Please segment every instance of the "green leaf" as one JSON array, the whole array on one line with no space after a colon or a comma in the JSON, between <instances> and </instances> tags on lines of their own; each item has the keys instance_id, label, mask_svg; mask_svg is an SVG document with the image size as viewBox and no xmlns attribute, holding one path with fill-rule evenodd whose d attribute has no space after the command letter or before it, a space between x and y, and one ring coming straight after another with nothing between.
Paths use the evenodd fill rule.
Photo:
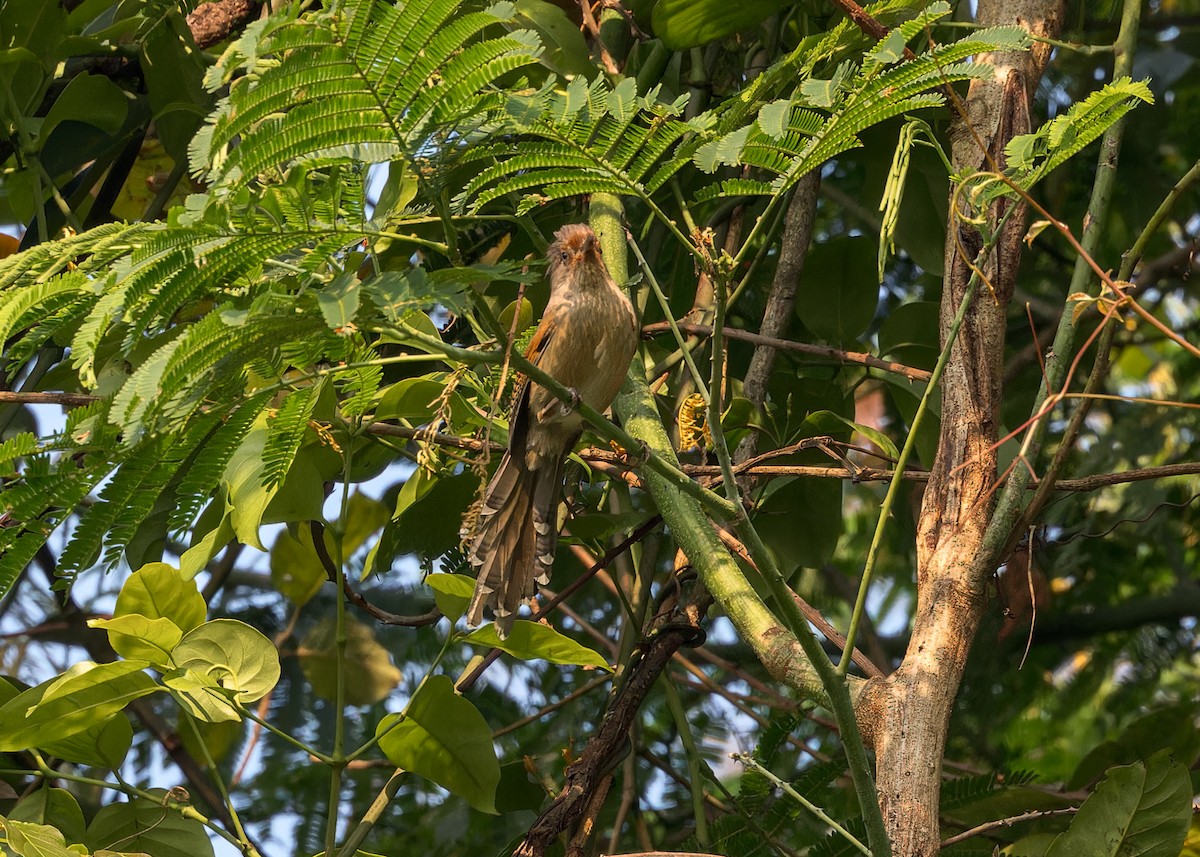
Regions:
<instances>
[{"instance_id":1,"label":"green leaf","mask_svg":"<svg viewBox=\"0 0 1200 857\"><path fill-rule=\"evenodd\" d=\"M516 0L514 20L517 24L535 30L544 47L538 61L563 77L579 75L590 78L597 74L598 68L590 59L590 51L579 28L568 17L562 8L544 0Z\"/></svg>"},{"instance_id":2,"label":"green leaf","mask_svg":"<svg viewBox=\"0 0 1200 857\"><path fill-rule=\"evenodd\" d=\"M375 413L375 420L405 419L420 421L428 420L434 414L436 400L444 393L445 382L428 377L415 377L401 380L387 388L380 400Z\"/></svg>"},{"instance_id":3,"label":"green leaf","mask_svg":"<svg viewBox=\"0 0 1200 857\"><path fill-rule=\"evenodd\" d=\"M165 666L170 663L172 651L183 635L178 626L170 620L162 617L152 619L141 615L131 614L107 619L93 619L88 621L88 627L102 629L107 632L110 644L117 653L128 659L140 659L157 666Z\"/></svg>"},{"instance_id":4,"label":"green leaf","mask_svg":"<svg viewBox=\"0 0 1200 857\"><path fill-rule=\"evenodd\" d=\"M81 74L71 79L64 90L54 101L39 131L42 147L60 123L68 120L91 125L110 135L114 135L123 127L132 97L103 75Z\"/></svg>"},{"instance_id":5,"label":"green leaf","mask_svg":"<svg viewBox=\"0 0 1200 857\"><path fill-rule=\"evenodd\" d=\"M159 857L213 857L213 848L202 824L196 820L183 817L178 810L168 808L158 801L136 798L132 802L108 804L99 810L87 830L86 844L94 853L104 849L117 850L125 854L141 852ZM166 797L166 790L154 789L152 793Z\"/></svg>"},{"instance_id":6,"label":"green leaf","mask_svg":"<svg viewBox=\"0 0 1200 857\"><path fill-rule=\"evenodd\" d=\"M1192 789L1186 768L1172 759L1165 749L1145 761L1111 769L1105 779L1083 803L1068 829L1057 838L1046 853L1047 857L1070 857L1087 854L1091 857L1124 857L1131 854L1140 857L1176 857L1180 854L1191 818Z\"/></svg>"},{"instance_id":7,"label":"green leaf","mask_svg":"<svg viewBox=\"0 0 1200 857\"><path fill-rule=\"evenodd\" d=\"M132 746L133 730L127 716L121 712L104 721L68 738L46 743L41 747L45 752L78 764L113 770L119 769Z\"/></svg>"},{"instance_id":8,"label":"green leaf","mask_svg":"<svg viewBox=\"0 0 1200 857\"><path fill-rule=\"evenodd\" d=\"M385 699L391 691L399 685L402 675L394 664L388 651L379 643L370 627L348 619L345 625L346 643L343 666L345 702L350 705L372 705ZM303 639L298 652L302 670L317 695L329 701L337 701L337 669L336 624L330 616L317 623Z\"/></svg>"},{"instance_id":9,"label":"green leaf","mask_svg":"<svg viewBox=\"0 0 1200 857\"><path fill-rule=\"evenodd\" d=\"M939 303L932 301L916 301L900 305L889 312L882 324L878 335L879 355L885 359L894 360L916 368L931 370L936 364L940 349L938 338Z\"/></svg>"},{"instance_id":10,"label":"green leaf","mask_svg":"<svg viewBox=\"0 0 1200 857\"><path fill-rule=\"evenodd\" d=\"M176 7L166 7L141 42L143 67L154 70L146 76L145 81L158 135L171 157L178 163L186 163L188 146L202 122L211 100L202 86L205 65L192 39L191 32L182 13Z\"/></svg>"},{"instance_id":11,"label":"green leaf","mask_svg":"<svg viewBox=\"0 0 1200 857\"><path fill-rule=\"evenodd\" d=\"M434 597L437 607L450 621L452 625L465 614L474 590L476 582L474 578L456 574L432 574L425 577L425 582L434 592Z\"/></svg>"},{"instance_id":12,"label":"green leaf","mask_svg":"<svg viewBox=\"0 0 1200 857\"><path fill-rule=\"evenodd\" d=\"M0 827L4 832L8 846L14 853L23 857L79 857L78 853L67 848L64 836L57 828L47 825L18 821L10 819L6 820L0 819Z\"/></svg>"},{"instance_id":13,"label":"green leaf","mask_svg":"<svg viewBox=\"0 0 1200 857\"><path fill-rule=\"evenodd\" d=\"M903 58L906 40L905 32L900 27L889 32L887 36L879 41L867 54L864 60L864 66L884 66L893 64Z\"/></svg>"},{"instance_id":14,"label":"green leaf","mask_svg":"<svg viewBox=\"0 0 1200 857\"><path fill-rule=\"evenodd\" d=\"M329 578L314 548L311 527L301 526L294 537L287 529L279 534L271 549L270 561L271 577L276 588L299 606L307 603L320 589ZM343 556L350 557L376 531L386 523L390 517L386 505L357 491L350 499L345 532L342 538ZM325 532L325 544L330 557L335 556L333 532L328 527Z\"/></svg>"},{"instance_id":15,"label":"green leaf","mask_svg":"<svg viewBox=\"0 0 1200 857\"><path fill-rule=\"evenodd\" d=\"M465 800L474 808L484 813L495 814L495 796L500 777L500 768L493 748L491 732L479 711L468 701L455 693L453 682L448 677L435 675L428 678L411 701L404 715L390 714L380 722L376 730L380 747L393 764L429 779Z\"/></svg>"},{"instance_id":16,"label":"green leaf","mask_svg":"<svg viewBox=\"0 0 1200 857\"><path fill-rule=\"evenodd\" d=\"M854 431L862 435L878 447L887 455L893 459L897 458L899 454L897 447L890 437L876 429L855 422L832 412L826 411L821 413L839 422Z\"/></svg>"},{"instance_id":17,"label":"green leaf","mask_svg":"<svg viewBox=\"0 0 1200 857\"><path fill-rule=\"evenodd\" d=\"M1127 764L1146 758L1163 749L1171 750L1175 758L1192 759L1200 752L1200 732L1194 726L1200 707L1196 701L1187 701L1159 708L1131 722L1115 741L1106 741L1092 749L1077 766L1067 783L1067 789L1075 790L1089 787L1107 769L1116 765Z\"/></svg>"},{"instance_id":18,"label":"green leaf","mask_svg":"<svg viewBox=\"0 0 1200 857\"><path fill-rule=\"evenodd\" d=\"M37 824L51 824L62 833L67 843L83 842L86 825L82 810L73 794L63 789L43 786L22 799L7 816L10 821L19 821Z\"/></svg>"},{"instance_id":19,"label":"green leaf","mask_svg":"<svg viewBox=\"0 0 1200 857\"><path fill-rule=\"evenodd\" d=\"M507 639L500 640L493 625L487 625L472 632L463 638L465 642L478 646L500 649L523 660L545 660L552 663L597 668L611 672L613 670L601 654L572 640L547 625L536 622L519 620L514 623Z\"/></svg>"},{"instance_id":20,"label":"green leaf","mask_svg":"<svg viewBox=\"0 0 1200 857\"><path fill-rule=\"evenodd\" d=\"M658 0L651 15L653 31L672 50L683 50L701 45L755 25L777 11L791 4L795 0L744 0L734 3L723 0Z\"/></svg>"},{"instance_id":21,"label":"green leaf","mask_svg":"<svg viewBox=\"0 0 1200 857\"><path fill-rule=\"evenodd\" d=\"M164 674L163 681L179 705L200 722L208 724L218 724L228 722L240 722L241 714L231 701L232 693L223 689L216 676L191 669L177 669Z\"/></svg>"},{"instance_id":22,"label":"green leaf","mask_svg":"<svg viewBox=\"0 0 1200 857\"><path fill-rule=\"evenodd\" d=\"M791 99L782 99L767 104L760 110L757 121L759 128L769 136L776 140L782 139L787 132L792 106Z\"/></svg>"},{"instance_id":23,"label":"green leaf","mask_svg":"<svg viewBox=\"0 0 1200 857\"><path fill-rule=\"evenodd\" d=\"M796 312L807 328L822 340L839 345L853 343L865 332L873 319L878 305L880 284L875 263L876 255L872 240L865 236L835 238L818 245L810 251L807 263L808 270L819 272L819 276L807 276L802 279L796 301Z\"/></svg>"},{"instance_id":24,"label":"green leaf","mask_svg":"<svg viewBox=\"0 0 1200 857\"><path fill-rule=\"evenodd\" d=\"M185 579L179 570L165 563L147 563L128 578L118 596L113 617L139 615L150 619L163 618L169 620L184 634L203 624L207 614L207 606L194 581Z\"/></svg>"},{"instance_id":25,"label":"green leaf","mask_svg":"<svg viewBox=\"0 0 1200 857\"><path fill-rule=\"evenodd\" d=\"M63 674L19 694L0 707L0 752L22 750L71 737L105 721L124 708L129 702L162 689L143 671L149 663L127 660L108 664L97 664L89 661L74 665Z\"/></svg>"},{"instance_id":26,"label":"green leaf","mask_svg":"<svg viewBox=\"0 0 1200 857\"><path fill-rule=\"evenodd\" d=\"M353 330L353 322L358 312L363 291L362 286L356 272L348 272L337 277L317 293L318 305L327 325L337 333Z\"/></svg>"},{"instance_id":27,"label":"green leaf","mask_svg":"<svg viewBox=\"0 0 1200 857\"><path fill-rule=\"evenodd\" d=\"M418 470L407 481L398 496L393 531L396 554L414 553L423 558L432 558L440 556L458 544L460 540L459 531L463 514L475 498L479 482L478 477L469 471L451 476L428 476L425 470Z\"/></svg>"},{"instance_id":28,"label":"green leaf","mask_svg":"<svg viewBox=\"0 0 1200 857\"><path fill-rule=\"evenodd\" d=\"M759 506L754 522L767 547L774 555L784 574L789 576L798 568L819 568L832 556L845 525L841 512L842 486L838 480L796 478L788 480L774 480L770 494Z\"/></svg>"},{"instance_id":29,"label":"green leaf","mask_svg":"<svg viewBox=\"0 0 1200 857\"><path fill-rule=\"evenodd\" d=\"M247 624L231 619L215 619L189 632L175 648L171 657L175 666L215 678L220 686L241 703L255 702L273 688L281 675L277 649L268 638Z\"/></svg>"}]
</instances>

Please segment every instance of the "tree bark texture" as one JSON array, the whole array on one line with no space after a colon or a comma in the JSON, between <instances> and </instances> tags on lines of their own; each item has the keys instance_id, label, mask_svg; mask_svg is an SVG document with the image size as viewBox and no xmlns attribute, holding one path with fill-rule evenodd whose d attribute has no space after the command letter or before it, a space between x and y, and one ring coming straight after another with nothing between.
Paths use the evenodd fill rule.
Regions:
<instances>
[{"instance_id":1,"label":"tree bark texture","mask_svg":"<svg viewBox=\"0 0 1200 857\"><path fill-rule=\"evenodd\" d=\"M925 494L917 539L917 602L912 636L902 665L885 680L872 680L861 702L859 722L869 724L877 762L877 782L886 826L896 857L923 857L939 853L939 795L942 759L951 710L985 602L986 575L971 571L983 567L978 553L994 504L997 471L995 445L998 433L1006 307L1013 290L1023 232L1024 206L1010 213L1011 201L1000 201L986 214L990 227L1003 230L981 269L986 281L977 288L942 378L942 404L939 449ZM980 56L995 67L995 77L972 82L965 103L952 99L956 114L951 133L956 171L1003 169L1003 148L1012 137L1030 131L1029 100L1050 56L1050 46L1038 42L1032 51ZM975 256L984 244L979 232L955 216L952 206L946 241L946 261L940 317L943 344L970 283ZM980 0L977 19L983 25L1018 24L1040 36L1057 37L1065 12L1065 0Z\"/></svg>"}]
</instances>

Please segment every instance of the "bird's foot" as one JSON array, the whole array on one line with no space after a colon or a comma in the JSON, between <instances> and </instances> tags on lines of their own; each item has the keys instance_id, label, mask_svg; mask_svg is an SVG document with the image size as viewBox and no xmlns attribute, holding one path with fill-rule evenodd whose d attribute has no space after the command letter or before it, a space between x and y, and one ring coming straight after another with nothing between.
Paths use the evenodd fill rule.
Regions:
<instances>
[{"instance_id":1,"label":"bird's foot","mask_svg":"<svg viewBox=\"0 0 1200 857\"><path fill-rule=\"evenodd\" d=\"M562 416L566 416L577 410L582 403L580 395L575 388L568 388L569 401L562 402L560 409Z\"/></svg>"},{"instance_id":2,"label":"bird's foot","mask_svg":"<svg viewBox=\"0 0 1200 857\"><path fill-rule=\"evenodd\" d=\"M610 441L610 445L614 452L621 457L628 468L635 469L645 464L649 459L651 455L651 449L646 441L638 439L638 449L635 455L627 449L615 441Z\"/></svg>"}]
</instances>

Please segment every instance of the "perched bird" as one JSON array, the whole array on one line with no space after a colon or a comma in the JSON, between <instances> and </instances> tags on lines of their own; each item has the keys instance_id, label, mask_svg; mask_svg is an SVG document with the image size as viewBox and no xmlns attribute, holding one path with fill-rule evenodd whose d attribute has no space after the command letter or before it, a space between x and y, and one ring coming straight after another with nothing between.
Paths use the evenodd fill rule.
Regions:
<instances>
[{"instance_id":1,"label":"perched bird","mask_svg":"<svg viewBox=\"0 0 1200 857\"><path fill-rule=\"evenodd\" d=\"M558 533L557 512L561 489L563 462L582 432L582 419L576 410L526 378L518 389L510 422L508 449L485 492L474 535L470 539L469 557L479 576L468 614L469 625L481 624L485 605L493 610L499 635L506 637L522 601L533 595L536 583L547 584L554 560ZM596 234L585 224L571 224L559 229L548 251L551 296L542 319L525 353L527 359L577 394L580 401L602 411L610 405L625 378L638 341L637 320L631 303L606 270Z\"/></svg>"}]
</instances>

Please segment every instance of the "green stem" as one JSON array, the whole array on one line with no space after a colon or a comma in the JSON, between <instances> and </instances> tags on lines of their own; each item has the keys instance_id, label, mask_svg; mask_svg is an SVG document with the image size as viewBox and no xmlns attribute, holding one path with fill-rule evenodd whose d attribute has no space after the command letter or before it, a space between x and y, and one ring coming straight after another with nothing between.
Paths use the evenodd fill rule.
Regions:
<instances>
[{"instance_id":1,"label":"green stem","mask_svg":"<svg viewBox=\"0 0 1200 857\"><path fill-rule=\"evenodd\" d=\"M396 768L383 788L373 801L361 819L350 832L338 853L338 857L354 857L359 847L373 828L390 802L394 798L402 783L403 776L406 772L400 768Z\"/></svg>"},{"instance_id":2,"label":"green stem","mask_svg":"<svg viewBox=\"0 0 1200 857\"><path fill-rule=\"evenodd\" d=\"M244 847L234 835L189 805L168 799L164 805L163 797L125 783L115 784L107 781L75 774L50 768L36 751L31 751L39 770L33 771L26 769L0 769L0 775L9 776L37 776L45 780L64 780L95 788L118 792L130 797L137 797L180 813L182 817L196 821L240 850Z\"/></svg>"},{"instance_id":3,"label":"green stem","mask_svg":"<svg viewBox=\"0 0 1200 857\"><path fill-rule=\"evenodd\" d=\"M209 775L220 794L224 802L234 826L240 849L247 855L257 855L256 849L251 845L234 803L231 799L223 777L210 752L196 724L194 717L187 710L181 710L184 719L188 724L209 770Z\"/></svg>"},{"instance_id":4,"label":"green stem","mask_svg":"<svg viewBox=\"0 0 1200 857\"><path fill-rule=\"evenodd\" d=\"M337 597L335 601L335 698L334 743L331 764L331 774L325 846L325 855L333 855L336 842L337 826L340 815L340 798L342 779L347 760L345 750L346 666L346 652L348 640L346 621L344 531L349 519L350 481L343 479L338 522L331 528L333 536L333 557L336 573ZM349 474L352 466L353 445L345 444L343 456L343 474Z\"/></svg>"},{"instance_id":5,"label":"green stem","mask_svg":"<svg viewBox=\"0 0 1200 857\"><path fill-rule=\"evenodd\" d=\"M238 703L234 703L239 713L244 717L254 722L299 750L305 754L317 759L326 764L332 763L332 758L275 726L257 715L254 711L247 708Z\"/></svg>"},{"instance_id":6,"label":"green stem","mask_svg":"<svg viewBox=\"0 0 1200 857\"><path fill-rule=\"evenodd\" d=\"M812 813L824 823L828 825L857 849L868 857L872 857L873 852L865 845L819 807L811 802L792 787L787 781L783 780L755 760L749 754L735 753L730 757L757 771Z\"/></svg>"},{"instance_id":7,"label":"green stem","mask_svg":"<svg viewBox=\"0 0 1200 857\"><path fill-rule=\"evenodd\" d=\"M704 777L702 769L702 759L677 689L672 681L665 674L660 677L668 707L675 722L684 750L688 766L694 817L696 826L695 835L701 846L708 847L710 843L704 799Z\"/></svg>"},{"instance_id":8,"label":"green stem","mask_svg":"<svg viewBox=\"0 0 1200 857\"><path fill-rule=\"evenodd\" d=\"M628 243L633 251L644 274L663 311L665 319L680 349L682 357L698 390L707 403L710 399L709 392L683 335L678 327L668 300L632 234L626 233Z\"/></svg>"}]
</instances>

